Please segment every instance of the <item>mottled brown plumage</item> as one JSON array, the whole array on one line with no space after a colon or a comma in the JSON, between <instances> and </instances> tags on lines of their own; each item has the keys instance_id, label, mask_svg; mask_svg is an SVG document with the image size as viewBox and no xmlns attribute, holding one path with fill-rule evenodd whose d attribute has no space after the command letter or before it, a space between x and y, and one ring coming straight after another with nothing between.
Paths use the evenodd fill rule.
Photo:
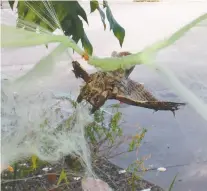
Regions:
<instances>
[{"instance_id":1,"label":"mottled brown plumage","mask_svg":"<svg viewBox=\"0 0 207 191\"><path fill-rule=\"evenodd\" d=\"M174 115L175 110L178 110L180 105L185 105L185 103L180 103L164 101L157 100L149 91L147 91L143 85L128 78L132 71L133 71L134 67L133 67L128 70L124 70L120 69L110 72L96 72L89 75L80 65L77 61L73 61L73 72L77 78L82 78L86 83L81 89L77 101L79 103L83 100L88 101L93 107L91 112L93 113L97 110L104 105L105 101L109 99L114 99L127 104L146 108L156 110L154 111L163 110L168 110L173 112ZM111 56L118 57L129 55L131 53L125 52L118 53L113 52Z\"/></svg>"}]
</instances>

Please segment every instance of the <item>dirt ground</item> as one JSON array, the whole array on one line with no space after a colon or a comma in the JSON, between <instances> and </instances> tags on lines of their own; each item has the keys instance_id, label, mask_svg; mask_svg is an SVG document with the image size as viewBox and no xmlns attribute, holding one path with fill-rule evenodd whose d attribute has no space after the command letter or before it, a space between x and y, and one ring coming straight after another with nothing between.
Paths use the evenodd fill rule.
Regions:
<instances>
[{"instance_id":1,"label":"dirt ground","mask_svg":"<svg viewBox=\"0 0 207 191\"><path fill-rule=\"evenodd\" d=\"M54 165L47 165L48 169L52 168L47 173L43 173L43 169L47 166L43 166L26 177L28 178L20 179L18 178L19 172L16 168L16 174L9 172L4 172L1 177L3 181L1 185L2 191L29 191L27 190L36 191L41 191L45 190L52 191L71 191L69 190L81 191L83 190L81 184L82 177L78 180L74 180L74 177L68 176L68 180L69 184L61 184L57 187L58 176L54 175L54 172L60 171L60 166ZM120 170L124 170L119 167L104 159L100 159L93 163L93 168L95 173L98 178L104 181L115 191L141 191L145 189L150 189L150 191L165 191L158 186L147 181L142 179L136 180L131 184L129 182L132 178L132 174L126 172L124 173L119 173ZM17 181L13 181L5 183L5 181L13 180L16 178ZM50 172L50 176L48 175Z\"/></svg>"}]
</instances>

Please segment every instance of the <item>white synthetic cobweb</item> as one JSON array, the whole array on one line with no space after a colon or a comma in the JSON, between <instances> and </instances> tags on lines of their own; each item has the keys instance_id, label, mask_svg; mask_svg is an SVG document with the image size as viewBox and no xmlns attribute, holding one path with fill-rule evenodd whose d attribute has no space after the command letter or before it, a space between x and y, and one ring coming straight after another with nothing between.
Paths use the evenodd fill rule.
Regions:
<instances>
[{"instance_id":1,"label":"white synthetic cobweb","mask_svg":"<svg viewBox=\"0 0 207 191\"><path fill-rule=\"evenodd\" d=\"M164 83L171 86L180 97L190 105L192 105L197 112L207 121L207 76L207 65L206 67L207 54L205 50L207 49L207 38L206 34L207 30L207 20L204 20L185 34L181 39L174 44L162 50L158 53L154 62L159 74L160 73Z\"/></svg>"},{"instance_id":2,"label":"white synthetic cobweb","mask_svg":"<svg viewBox=\"0 0 207 191\"><path fill-rule=\"evenodd\" d=\"M42 160L54 163L58 162L64 156L71 155L80 157L89 175L93 175L90 162L90 151L87 146L87 142L84 136L84 129L87 124L92 121L92 119L87 108L82 105L78 105L77 109L65 110L63 108L72 108L70 104L55 100L52 93L47 91L39 93L38 95L26 95L10 91L7 87L2 87L2 129L1 134L2 140L1 167L1 171L9 165L19 160L35 155ZM70 123L67 122L69 116L73 116ZM61 126L61 130L57 129Z\"/></svg>"},{"instance_id":3,"label":"white synthetic cobweb","mask_svg":"<svg viewBox=\"0 0 207 191\"><path fill-rule=\"evenodd\" d=\"M63 104L56 101L52 96L53 94L47 90L51 85L50 80L53 78L57 80L56 76L53 72L40 78L36 79L30 83L24 81L18 85L12 83L12 80L18 76L12 75L14 76L5 76L10 81L2 83L2 114L2 125L1 138L2 146L1 173L8 165L23 159L35 155L42 160L54 163L57 163L63 156L70 155L76 155L82 159L82 163L88 176L95 176L91 168L90 151L87 145L87 142L84 136L84 128L92 119L89 114L89 110L84 106L80 105L74 110L71 105ZM42 20L54 29L59 27L61 33L61 28L53 8L48 0L44 2L45 10L34 10L32 6L32 2L27 2L28 7L39 15ZM27 30L34 31L44 34L50 34L52 33L34 24L19 19L17 24L21 27L26 26ZM54 65L57 61L55 56L61 52L66 52L69 50L60 46L54 49L53 57L47 57L40 62L46 63ZM16 15L11 12L5 10L5 14L2 15L1 22L10 25L15 25ZM64 123L70 115L73 119L69 129L68 123ZM26 37L21 35L17 37L14 33L9 35L10 37L26 39ZM60 124L62 125L61 130L56 129ZM47 10L46 15L42 13ZM47 66L46 64L45 70L47 70ZM69 114L68 111L72 110ZM41 68L40 73L43 68Z\"/></svg>"},{"instance_id":4,"label":"white synthetic cobweb","mask_svg":"<svg viewBox=\"0 0 207 191\"><path fill-rule=\"evenodd\" d=\"M13 83L13 80L19 77L13 73L9 75L4 74L3 78L8 80L2 80L2 103L1 108L2 124L1 135L2 139L1 162L1 172L7 168L10 165L23 159L36 155L40 159L52 163L58 163L63 157L68 155L73 156L77 156L81 159L82 165L85 169L85 177L96 177L91 166L90 150L85 135L85 128L88 123L92 122L92 118L86 105L79 104L75 110L69 102L57 101L52 91L49 89L59 85L54 83L60 82L67 84L73 84L70 78L69 81L58 79L56 74L59 72L63 74L68 75L65 68L70 72L70 65L68 68L68 63L70 63L72 58L69 51L66 47L59 45L52 50L53 52L52 56L46 57L39 62L45 66L44 68L40 67L39 72L44 72L44 75L37 78L36 76L29 82L23 80L19 83ZM43 21L48 24L54 29L59 28L58 33L62 33L60 25L53 8L49 1L44 1L44 5L48 15L45 15L43 10L34 10L30 2L27 3L29 8L38 14ZM17 24L21 27L26 26L27 30L45 34L51 34L51 32L34 24L19 19ZM11 19L17 17L9 12L1 18L1 23L14 26L16 21ZM10 41L14 38L25 40L26 36L20 34L15 36L14 33L8 34ZM86 181L82 183L85 188L89 185L88 180ZM47 69L48 64L54 66L52 71ZM103 188L99 181L94 179L94 181L98 183L99 187ZM110 190L109 185L105 186L104 190ZM51 44L49 47L49 53L51 50ZM63 55L67 57L67 58L63 60ZM68 121L69 116L73 120ZM24 62L28 64L25 58ZM61 58L63 62L61 64L60 60ZM56 63L58 63L58 67L56 67ZM26 73L22 71L23 75ZM13 49L14 51L18 49Z\"/></svg>"}]
</instances>

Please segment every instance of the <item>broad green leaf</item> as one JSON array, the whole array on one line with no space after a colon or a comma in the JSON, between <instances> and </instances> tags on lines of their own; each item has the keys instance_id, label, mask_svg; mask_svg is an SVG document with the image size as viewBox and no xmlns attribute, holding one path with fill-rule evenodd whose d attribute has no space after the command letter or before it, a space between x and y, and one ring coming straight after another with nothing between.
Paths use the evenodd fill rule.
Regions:
<instances>
[{"instance_id":1,"label":"broad green leaf","mask_svg":"<svg viewBox=\"0 0 207 191\"><path fill-rule=\"evenodd\" d=\"M110 30L113 30L113 32L116 37L119 41L121 48L124 40L125 35L125 31L123 27L122 28L118 22L117 22L113 16L113 15L109 7L107 2L105 0L104 3L104 7L106 7L106 15L110 25Z\"/></svg>"},{"instance_id":2,"label":"broad green leaf","mask_svg":"<svg viewBox=\"0 0 207 191\"><path fill-rule=\"evenodd\" d=\"M64 180L67 184L68 182L67 175L64 170L63 168L60 175L60 176L58 180L57 186L58 185Z\"/></svg>"},{"instance_id":3,"label":"broad green leaf","mask_svg":"<svg viewBox=\"0 0 207 191\"><path fill-rule=\"evenodd\" d=\"M92 55L93 49L93 48L89 40L88 39L86 34L84 32L83 38L82 36L81 41L85 51L86 52L90 55Z\"/></svg>"},{"instance_id":4,"label":"broad green leaf","mask_svg":"<svg viewBox=\"0 0 207 191\"><path fill-rule=\"evenodd\" d=\"M18 14L17 27L23 27L23 23L27 22L25 29L34 31L36 26L40 25L39 26L51 32L52 32L58 28L61 28L66 36L72 36L72 38L76 43L84 37L84 32L82 20L78 17L80 17L88 24L87 16L84 10L80 5L78 1L29 1L23 0L25 1L19 1L17 6ZM91 45L89 40L85 42L84 47L86 50ZM11 9L13 6L12 1L10 5Z\"/></svg>"},{"instance_id":5,"label":"broad green leaf","mask_svg":"<svg viewBox=\"0 0 207 191\"><path fill-rule=\"evenodd\" d=\"M77 44L80 39L85 50L87 50L90 55L92 55L93 49L91 44L89 40L85 34L82 21L79 17L80 17L88 24L87 16L84 10L81 6L78 1L35 1L21 0L23 1L18 1L17 8L18 17L17 22L17 27L23 27L27 30L34 31L38 27L36 26L42 27L43 31L48 32L52 32L59 28L63 31L65 35L71 37ZM119 39L120 45L122 45L125 33L124 29L116 22L111 13L109 6L107 4L108 16L112 20L113 24L113 31L115 36ZM91 12L93 12L97 9L99 12L102 22L104 26L104 31L106 28L105 17L105 13L101 9L99 5L98 1L95 0L91 1L90 0ZM14 1L9 1L10 7L13 8Z\"/></svg>"},{"instance_id":6,"label":"broad green leaf","mask_svg":"<svg viewBox=\"0 0 207 191\"><path fill-rule=\"evenodd\" d=\"M80 5L79 3L75 1L78 15L80 15L87 23L88 24L87 16L84 10Z\"/></svg>"}]
</instances>

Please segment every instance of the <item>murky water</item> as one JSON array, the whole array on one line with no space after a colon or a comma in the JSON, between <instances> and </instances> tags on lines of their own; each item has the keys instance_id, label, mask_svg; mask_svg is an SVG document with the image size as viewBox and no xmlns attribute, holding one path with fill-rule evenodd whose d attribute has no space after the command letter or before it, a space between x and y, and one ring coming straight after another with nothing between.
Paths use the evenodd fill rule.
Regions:
<instances>
[{"instance_id":1,"label":"murky water","mask_svg":"<svg viewBox=\"0 0 207 191\"><path fill-rule=\"evenodd\" d=\"M122 109L126 123L122 126L125 134L133 134L137 131L137 126L144 127L148 129L144 142L139 152L139 157L146 155L151 154L151 158L146 161L145 165L152 165L155 167L166 167L168 171L157 174L157 170L146 173L145 178L165 188L169 186L174 176L179 172L178 178L174 190L179 191L205 191L207 186L207 138L207 122L200 116L189 106L187 106L176 113L176 119L171 112L160 112L154 113L150 110L130 106ZM204 2L190 2L192 3L168 4L144 4L140 5L133 3L113 3L111 6L114 16L126 30L126 38L122 49L127 51L136 52L158 40L168 36L178 29L197 17L206 12L207 4ZM179 78L183 78L185 84L193 91L204 100L207 101L207 68L206 64L207 56L207 22L205 22L192 30L181 40L158 55L157 60L167 65L174 71ZM3 50L2 55L2 69L3 75L15 75L28 70L44 55L50 52L44 46L17 50ZM89 16L89 28L86 26L88 36L94 46L95 54L99 56L109 56L113 50L121 50L118 42L110 31L103 31L103 27L98 13ZM166 85L158 75L145 66L137 66L131 75L131 79L142 82L160 98L170 100L181 100ZM69 68L66 71L64 62L61 63L56 71L56 79L51 82L50 88L56 91L66 92L71 91L78 92L78 86L82 82L75 79ZM126 167L137 158L135 153L131 153L125 157L118 157L112 160L122 167ZM86 68L90 69L94 68L84 64ZM127 145L123 145L120 149L125 149Z\"/></svg>"}]
</instances>

